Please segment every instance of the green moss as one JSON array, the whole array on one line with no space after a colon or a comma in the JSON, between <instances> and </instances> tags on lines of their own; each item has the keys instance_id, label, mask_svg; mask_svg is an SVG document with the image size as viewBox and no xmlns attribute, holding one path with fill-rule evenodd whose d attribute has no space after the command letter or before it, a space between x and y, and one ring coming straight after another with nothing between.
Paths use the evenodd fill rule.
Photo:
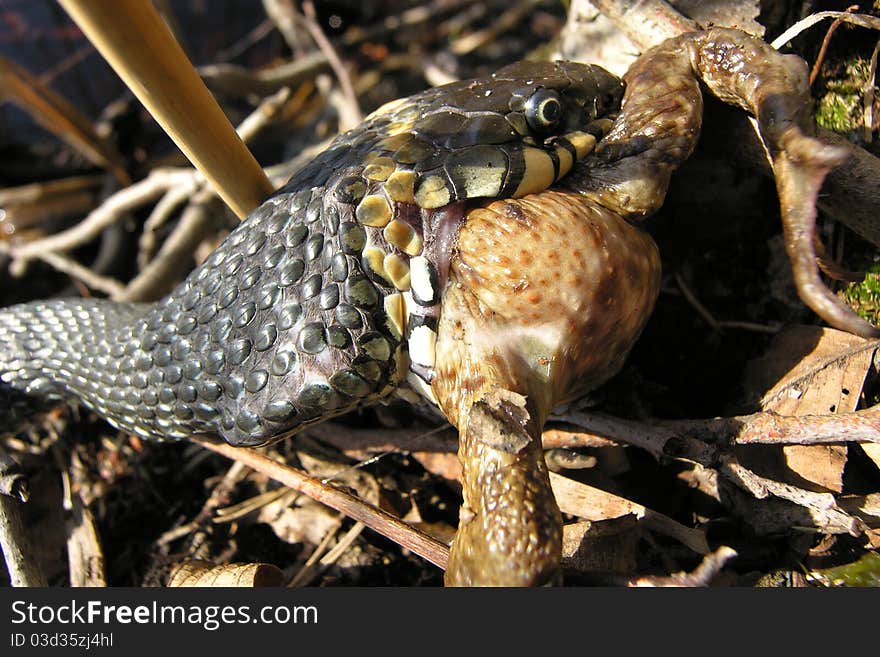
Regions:
<instances>
[{"instance_id":1,"label":"green moss","mask_svg":"<svg viewBox=\"0 0 880 657\"><path fill-rule=\"evenodd\" d=\"M820 126L839 133L846 133L858 129L858 120L859 116L858 99L850 96L844 96L830 92L822 97L819 101L816 113L816 122Z\"/></svg>"},{"instance_id":2,"label":"green moss","mask_svg":"<svg viewBox=\"0 0 880 657\"><path fill-rule=\"evenodd\" d=\"M880 556L875 552L868 552L857 561L849 564L815 571L816 575L829 586L870 587L880 586Z\"/></svg>"},{"instance_id":3,"label":"green moss","mask_svg":"<svg viewBox=\"0 0 880 657\"><path fill-rule=\"evenodd\" d=\"M843 293L844 300L863 318L875 324L880 322L880 264L874 264L867 270L865 278L862 282L850 284Z\"/></svg>"},{"instance_id":4,"label":"green moss","mask_svg":"<svg viewBox=\"0 0 880 657\"><path fill-rule=\"evenodd\" d=\"M869 74L870 64L866 59L856 58L844 63L834 78L825 79L825 92L819 97L816 107L815 115L818 125L842 134L857 133L861 128L864 122L863 114L864 110L864 90Z\"/></svg>"}]
</instances>

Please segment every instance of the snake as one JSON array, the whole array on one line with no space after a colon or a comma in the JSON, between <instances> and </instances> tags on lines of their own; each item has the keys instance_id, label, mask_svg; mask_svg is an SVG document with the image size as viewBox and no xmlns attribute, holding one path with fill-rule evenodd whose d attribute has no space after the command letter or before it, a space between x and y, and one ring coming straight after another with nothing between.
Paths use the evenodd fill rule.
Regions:
<instances>
[{"instance_id":1,"label":"snake","mask_svg":"<svg viewBox=\"0 0 880 657\"><path fill-rule=\"evenodd\" d=\"M619 104L623 88L619 79L597 66L567 62L519 62L486 77L447 84L380 107L355 128L340 136L253 212L169 296L153 304L118 303L102 299L70 299L30 302L0 312L0 422L7 431L22 425L38 408L75 398L119 429L150 439L177 440L195 434L215 434L234 446L252 446L283 438L308 425L404 390L434 404L431 388L440 300L454 243L468 204L476 199L520 197L551 187L594 147Z\"/></svg>"},{"instance_id":2,"label":"snake","mask_svg":"<svg viewBox=\"0 0 880 657\"><path fill-rule=\"evenodd\" d=\"M594 389L618 372L649 317L660 288L660 259L655 243L637 224L662 206L672 172L692 153L701 129L703 89L753 115L771 160L781 202L783 230L799 294L806 304L833 326L871 337L879 333L840 302L819 278L814 237L815 201L825 174L846 159L845 151L811 137L806 64L737 29L714 28L669 39L643 54L621 80L599 67L575 62L518 62L483 78L456 82L393 101L335 140L249 216L168 297L149 305L79 298L31 302L0 311L0 427L12 432L41 408L76 399L118 428L146 438L177 441L195 434L213 434L235 446L264 445L336 415L394 396L436 408L458 429L464 499L444 581L456 585L536 585L559 581L563 525L541 449L540 432L554 405Z\"/></svg>"}]
</instances>

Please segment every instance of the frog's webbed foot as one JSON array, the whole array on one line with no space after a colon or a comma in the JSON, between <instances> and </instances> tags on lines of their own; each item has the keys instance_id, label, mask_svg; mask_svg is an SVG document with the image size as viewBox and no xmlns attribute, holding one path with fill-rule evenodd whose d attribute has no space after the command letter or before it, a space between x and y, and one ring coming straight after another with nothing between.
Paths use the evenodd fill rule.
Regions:
<instances>
[{"instance_id":1,"label":"frog's webbed foot","mask_svg":"<svg viewBox=\"0 0 880 657\"><path fill-rule=\"evenodd\" d=\"M825 175L846 158L846 151L826 145L803 134L796 128L791 128L780 140L782 147L778 153L772 155L774 174L782 208L783 233L787 252L792 265L792 271L799 295L805 304L834 327L866 337L880 337L880 330L860 318L829 289L820 278L819 272L822 262L821 254L817 255L814 241L816 212L815 203Z\"/></svg>"}]
</instances>

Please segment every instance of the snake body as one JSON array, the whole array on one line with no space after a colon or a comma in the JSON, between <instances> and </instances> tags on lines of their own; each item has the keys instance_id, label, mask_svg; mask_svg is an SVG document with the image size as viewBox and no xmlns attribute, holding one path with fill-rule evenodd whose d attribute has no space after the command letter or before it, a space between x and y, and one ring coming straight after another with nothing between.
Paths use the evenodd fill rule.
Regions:
<instances>
[{"instance_id":1,"label":"snake body","mask_svg":"<svg viewBox=\"0 0 880 657\"><path fill-rule=\"evenodd\" d=\"M217 434L233 445L257 445L286 436L305 426L410 386L430 398L441 291L458 227L469 199L518 197L550 187L593 147L607 121L602 119L617 108L623 87L619 80L598 67L561 62L513 64L489 77L450 84L383 106L352 131L343 134L255 211L171 295L155 304L128 304L99 300L58 300L17 305L0 312L0 416L4 428L15 428L37 405L76 398L117 427L144 437L169 441L198 433Z\"/></svg>"}]
</instances>

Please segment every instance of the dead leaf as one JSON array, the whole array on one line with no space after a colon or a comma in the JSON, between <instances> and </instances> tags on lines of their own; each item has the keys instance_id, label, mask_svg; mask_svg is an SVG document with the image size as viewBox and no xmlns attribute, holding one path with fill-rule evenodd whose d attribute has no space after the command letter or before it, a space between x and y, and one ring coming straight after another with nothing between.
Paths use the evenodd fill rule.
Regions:
<instances>
[{"instance_id":1,"label":"dead leaf","mask_svg":"<svg viewBox=\"0 0 880 657\"><path fill-rule=\"evenodd\" d=\"M787 466L792 470L798 473L806 479L834 492L842 493L843 485L842 479L847 457L847 447L841 445L819 446L806 446L792 445L783 448Z\"/></svg>"},{"instance_id":2,"label":"dead leaf","mask_svg":"<svg viewBox=\"0 0 880 657\"><path fill-rule=\"evenodd\" d=\"M834 329L808 326L791 326L779 334L764 356L750 364L746 378L746 389L759 396L761 409L789 416L853 412L856 408L864 381L879 343ZM786 465L792 472L828 491L841 492L847 451L845 446L792 446L783 447Z\"/></svg>"},{"instance_id":3,"label":"dead leaf","mask_svg":"<svg viewBox=\"0 0 880 657\"><path fill-rule=\"evenodd\" d=\"M764 356L750 364L746 385L756 392L765 391L759 401L763 410L770 410L783 415L823 414L854 411L858 403L859 395L874 352L880 343L834 329L808 326L792 326L780 333Z\"/></svg>"},{"instance_id":4,"label":"dead leaf","mask_svg":"<svg viewBox=\"0 0 880 657\"><path fill-rule=\"evenodd\" d=\"M460 461L455 453L419 452L411 452L412 457L420 463L427 471L431 473L452 481L458 481L461 477L462 470Z\"/></svg>"},{"instance_id":5,"label":"dead leaf","mask_svg":"<svg viewBox=\"0 0 880 657\"><path fill-rule=\"evenodd\" d=\"M281 540L291 544L302 543L316 547L340 528L343 518L330 508L294 491L289 491L276 499L262 506L255 521L267 523ZM350 489L360 498L374 504L380 503L380 485L372 475L357 467L343 455L323 447L313 441L302 438L300 442L302 448L296 452L303 467L310 475L324 479L339 487Z\"/></svg>"},{"instance_id":6,"label":"dead leaf","mask_svg":"<svg viewBox=\"0 0 880 657\"><path fill-rule=\"evenodd\" d=\"M880 444L874 443L863 443L861 446L866 455L880 468Z\"/></svg>"},{"instance_id":7,"label":"dead leaf","mask_svg":"<svg viewBox=\"0 0 880 657\"><path fill-rule=\"evenodd\" d=\"M175 567L169 575L167 587L277 587L283 584L284 576L281 570L272 564L260 563L234 563L218 565L202 560L190 560L182 563Z\"/></svg>"},{"instance_id":8,"label":"dead leaf","mask_svg":"<svg viewBox=\"0 0 880 657\"><path fill-rule=\"evenodd\" d=\"M650 529L676 539L697 553L706 554L709 550L704 533L700 530L689 528L666 516L619 496L609 493L555 473L549 472L551 484L561 511L587 520L596 521L608 520L632 515Z\"/></svg>"},{"instance_id":9,"label":"dead leaf","mask_svg":"<svg viewBox=\"0 0 880 657\"><path fill-rule=\"evenodd\" d=\"M301 440L301 444L309 449L298 449L296 453L305 471L310 475L326 481L338 487L349 487L359 498L376 505L380 499L380 485L372 475L357 467L355 463L349 462L340 454L326 454L322 453L316 443Z\"/></svg>"},{"instance_id":10,"label":"dead leaf","mask_svg":"<svg viewBox=\"0 0 880 657\"><path fill-rule=\"evenodd\" d=\"M633 572L637 569L640 549L639 544L643 536L643 531L639 529L638 523L633 516L625 516L618 519L595 522L583 521L567 524L563 528L563 565L567 568L581 572L597 571L618 572Z\"/></svg>"},{"instance_id":11,"label":"dead leaf","mask_svg":"<svg viewBox=\"0 0 880 657\"><path fill-rule=\"evenodd\" d=\"M307 497L291 492L292 493L262 507L256 518L257 522L267 523L281 540L291 544L302 543L313 545L319 545L327 534L337 531L341 524L342 520L339 514Z\"/></svg>"}]
</instances>

